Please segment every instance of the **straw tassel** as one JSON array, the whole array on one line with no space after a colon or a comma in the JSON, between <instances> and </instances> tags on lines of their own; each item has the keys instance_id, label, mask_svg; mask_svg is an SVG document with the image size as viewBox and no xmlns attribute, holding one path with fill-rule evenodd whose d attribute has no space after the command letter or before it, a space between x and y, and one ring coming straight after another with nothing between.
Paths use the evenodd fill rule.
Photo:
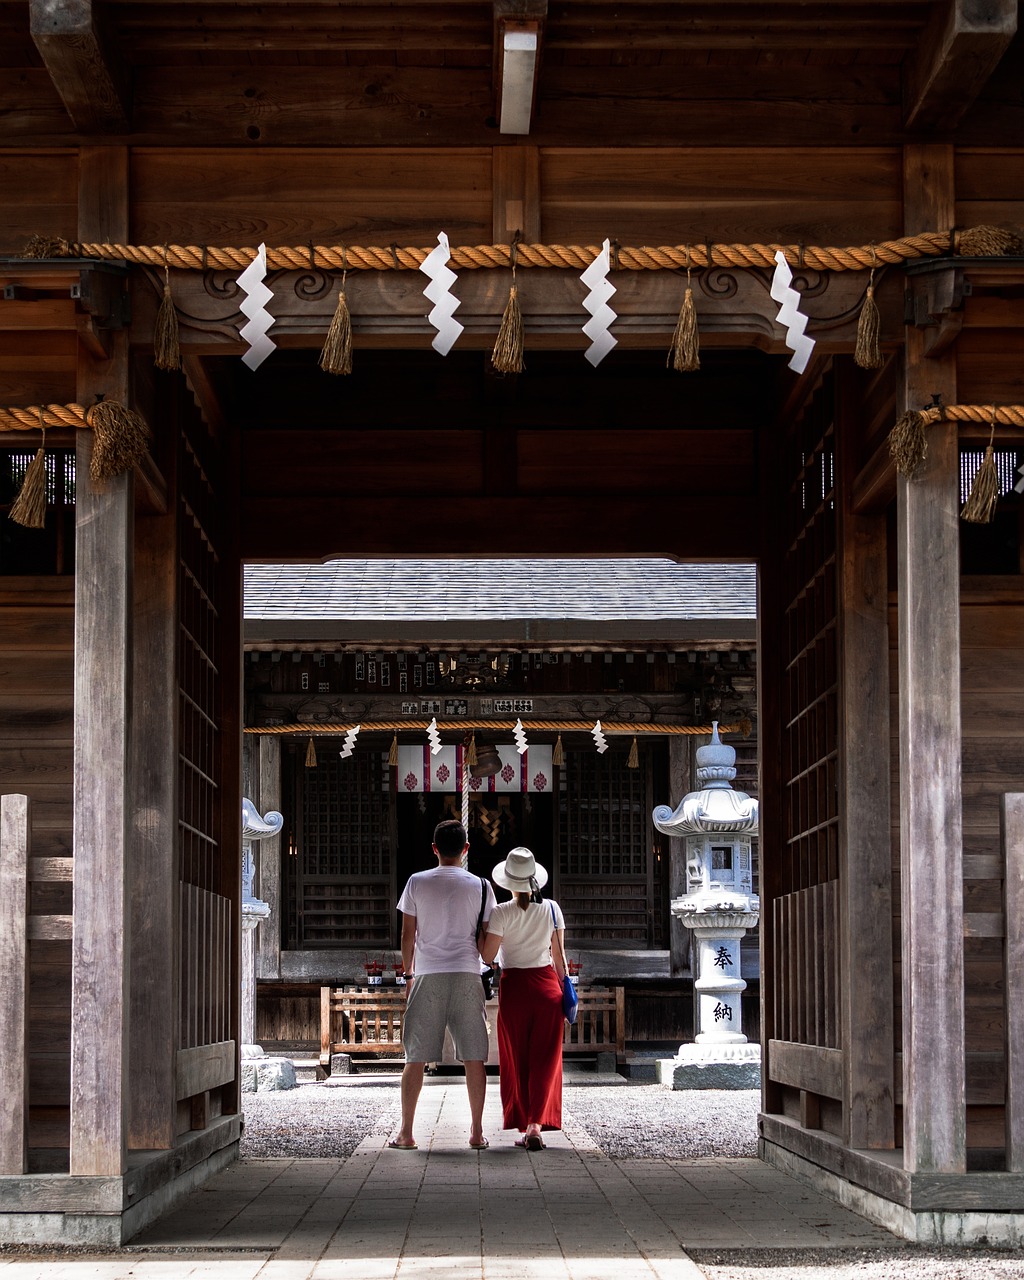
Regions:
<instances>
[{"instance_id":1,"label":"straw tassel","mask_svg":"<svg viewBox=\"0 0 1024 1280\"><path fill-rule=\"evenodd\" d=\"M467 749L466 756L466 764L471 768L475 766L478 762L476 745L475 732L471 736Z\"/></svg>"},{"instance_id":2,"label":"straw tassel","mask_svg":"<svg viewBox=\"0 0 1024 1280\"><path fill-rule=\"evenodd\" d=\"M321 369L328 373L338 375L351 375L353 368L353 347L351 317L343 287L339 293L336 309L324 343L319 362Z\"/></svg>"},{"instance_id":3,"label":"straw tassel","mask_svg":"<svg viewBox=\"0 0 1024 1280\"><path fill-rule=\"evenodd\" d=\"M521 373L524 368L524 346L522 314L517 299L517 286L512 284L492 355L492 365L498 373Z\"/></svg>"},{"instance_id":4,"label":"straw tassel","mask_svg":"<svg viewBox=\"0 0 1024 1280\"><path fill-rule=\"evenodd\" d=\"M552 754L552 762L553 766L560 767L564 765L564 752L561 735L559 732Z\"/></svg>"},{"instance_id":5,"label":"straw tassel","mask_svg":"<svg viewBox=\"0 0 1024 1280\"><path fill-rule=\"evenodd\" d=\"M965 522L984 524L993 520L999 497L999 482L993 451L995 424L993 419L990 439L986 448L983 460L974 478L971 489L960 515Z\"/></svg>"},{"instance_id":6,"label":"straw tassel","mask_svg":"<svg viewBox=\"0 0 1024 1280\"><path fill-rule=\"evenodd\" d=\"M961 231L956 238L956 252L962 256L977 257L1019 255L1024 251L1024 240L1018 230L996 226L983 225Z\"/></svg>"},{"instance_id":7,"label":"straw tassel","mask_svg":"<svg viewBox=\"0 0 1024 1280\"><path fill-rule=\"evenodd\" d=\"M509 298L504 311L492 355L492 364L496 372L518 374L524 370L524 342L522 314L518 301L516 274L518 247L522 239L522 233L518 228L514 234L509 254L512 277Z\"/></svg>"},{"instance_id":8,"label":"straw tassel","mask_svg":"<svg viewBox=\"0 0 1024 1280\"><path fill-rule=\"evenodd\" d=\"M900 417L890 433L888 441L890 453L898 472L908 478L912 477L927 455L927 445L924 427L926 422L922 413L909 409Z\"/></svg>"},{"instance_id":9,"label":"straw tassel","mask_svg":"<svg viewBox=\"0 0 1024 1280\"><path fill-rule=\"evenodd\" d=\"M875 270L873 266L859 319L854 356L855 364L864 369L880 369L884 362L881 354L879 342L880 330L880 316L875 297L874 281Z\"/></svg>"},{"instance_id":10,"label":"straw tassel","mask_svg":"<svg viewBox=\"0 0 1024 1280\"><path fill-rule=\"evenodd\" d=\"M634 735L627 761L627 767L631 769L639 769L639 760L637 739Z\"/></svg>"},{"instance_id":11,"label":"straw tassel","mask_svg":"<svg viewBox=\"0 0 1024 1280\"><path fill-rule=\"evenodd\" d=\"M691 372L700 370L699 345L699 333L695 306L691 284L690 249L687 245L687 285L667 359L666 366L677 372Z\"/></svg>"},{"instance_id":12,"label":"straw tassel","mask_svg":"<svg viewBox=\"0 0 1024 1280\"><path fill-rule=\"evenodd\" d=\"M155 322L154 333L154 363L156 368L163 370L178 370L181 365L178 318L172 296L168 269L165 264L165 279L162 298Z\"/></svg>"},{"instance_id":13,"label":"straw tassel","mask_svg":"<svg viewBox=\"0 0 1024 1280\"><path fill-rule=\"evenodd\" d=\"M399 755L397 734L394 734L390 748L388 758L388 762L389 766L397 766Z\"/></svg>"},{"instance_id":14,"label":"straw tassel","mask_svg":"<svg viewBox=\"0 0 1024 1280\"><path fill-rule=\"evenodd\" d=\"M46 503L45 428L41 410L37 409L42 433L42 442L34 458L27 467L20 493L9 511L10 519L26 528L41 528L45 527Z\"/></svg>"},{"instance_id":15,"label":"straw tassel","mask_svg":"<svg viewBox=\"0 0 1024 1280\"><path fill-rule=\"evenodd\" d=\"M94 432L95 439L89 475L95 483L102 483L131 469L145 454L151 434L143 418L137 413L114 401L100 401L87 412L87 420Z\"/></svg>"},{"instance_id":16,"label":"straw tassel","mask_svg":"<svg viewBox=\"0 0 1024 1280\"><path fill-rule=\"evenodd\" d=\"M317 755L313 738L310 736L308 743L305 761L305 768L316 768L318 763L317 759Z\"/></svg>"}]
</instances>

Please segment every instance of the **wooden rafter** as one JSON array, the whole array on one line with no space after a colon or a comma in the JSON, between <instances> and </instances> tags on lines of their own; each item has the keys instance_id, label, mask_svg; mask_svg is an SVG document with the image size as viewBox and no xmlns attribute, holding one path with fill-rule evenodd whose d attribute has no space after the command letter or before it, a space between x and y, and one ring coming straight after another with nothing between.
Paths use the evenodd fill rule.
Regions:
<instances>
[{"instance_id":1,"label":"wooden rafter","mask_svg":"<svg viewBox=\"0 0 1024 1280\"><path fill-rule=\"evenodd\" d=\"M495 114L501 133L523 136L530 133L548 0L493 0L494 34L494 64Z\"/></svg>"},{"instance_id":2,"label":"wooden rafter","mask_svg":"<svg viewBox=\"0 0 1024 1280\"><path fill-rule=\"evenodd\" d=\"M30 21L32 37L55 87L76 129L82 133L125 133L131 128L127 71L104 39L92 0L30 0Z\"/></svg>"},{"instance_id":3,"label":"wooden rafter","mask_svg":"<svg viewBox=\"0 0 1024 1280\"><path fill-rule=\"evenodd\" d=\"M981 92L1016 32L1017 26L1017 0L945 0L936 9L914 57L907 63L904 81L904 109L906 125L916 128L950 129L956 126Z\"/></svg>"}]
</instances>

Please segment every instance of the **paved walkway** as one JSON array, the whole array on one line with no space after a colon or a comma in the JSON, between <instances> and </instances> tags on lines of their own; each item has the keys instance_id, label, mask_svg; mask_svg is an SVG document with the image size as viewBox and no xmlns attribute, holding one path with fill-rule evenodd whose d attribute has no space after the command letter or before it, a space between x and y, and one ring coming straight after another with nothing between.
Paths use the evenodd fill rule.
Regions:
<instances>
[{"instance_id":1,"label":"paved walkway","mask_svg":"<svg viewBox=\"0 0 1024 1280\"><path fill-rule=\"evenodd\" d=\"M485 1125L493 1146L480 1153L468 1148L469 1112L463 1083L425 1086L417 1118L418 1151L391 1151L380 1136L367 1139L348 1160L260 1160L237 1163L115 1255L71 1255L49 1260L0 1256L0 1280L281 1280L606 1280L704 1280L705 1274L686 1256L686 1248L766 1248L900 1246L901 1241L755 1159L613 1160L599 1153L580 1129L546 1136L547 1150L531 1154L511 1146L513 1135L501 1132L497 1089L489 1089Z\"/></svg>"}]
</instances>

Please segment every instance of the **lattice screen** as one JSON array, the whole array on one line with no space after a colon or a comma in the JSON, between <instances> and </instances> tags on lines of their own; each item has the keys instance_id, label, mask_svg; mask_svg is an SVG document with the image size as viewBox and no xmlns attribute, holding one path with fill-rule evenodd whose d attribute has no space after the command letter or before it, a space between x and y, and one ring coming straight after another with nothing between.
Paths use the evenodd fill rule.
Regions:
<instances>
[{"instance_id":1,"label":"lattice screen","mask_svg":"<svg viewBox=\"0 0 1024 1280\"><path fill-rule=\"evenodd\" d=\"M180 468L178 600L179 770L179 835L182 879L203 889L221 889L218 862L219 725L217 721L219 693L219 620L220 604L219 559L210 534L217 524L211 519L212 489L194 454L183 444Z\"/></svg>"},{"instance_id":2,"label":"lattice screen","mask_svg":"<svg viewBox=\"0 0 1024 1280\"><path fill-rule=\"evenodd\" d=\"M386 752L357 753L343 761L330 748L321 751L316 769L302 769L302 832L298 843L303 875L308 876L386 876L390 874L391 851L388 835L388 769Z\"/></svg>"},{"instance_id":3,"label":"lattice screen","mask_svg":"<svg viewBox=\"0 0 1024 1280\"><path fill-rule=\"evenodd\" d=\"M566 751L565 764L560 772L559 823L561 872L571 876L646 876L648 867L649 831L648 813L645 808L648 786L647 753L641 754L641 768L628 769L626 752L609 752L603 756L591 751Z\"/></svg>"}]
</instances>

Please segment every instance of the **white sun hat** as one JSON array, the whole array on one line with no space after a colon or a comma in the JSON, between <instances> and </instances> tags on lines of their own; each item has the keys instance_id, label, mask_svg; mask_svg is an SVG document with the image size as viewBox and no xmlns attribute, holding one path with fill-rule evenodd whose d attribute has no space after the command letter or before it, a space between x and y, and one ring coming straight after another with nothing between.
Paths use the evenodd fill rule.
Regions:
<instances>
[{"instance_id":1,"label":"white sun hat","mask_svg":"<svg viewBox=\"0 0 1024 1280\"><path fill-rule=\"evenodd\" d=\"M492 880L499 886L515 893L522 892L530 892L534 887L541 888L547 883L548 874L545 868L537 863L532 852L526 847L517 847L510 851L505 860L497 865L492 872Z\"/></svg>"}]
</instances>

